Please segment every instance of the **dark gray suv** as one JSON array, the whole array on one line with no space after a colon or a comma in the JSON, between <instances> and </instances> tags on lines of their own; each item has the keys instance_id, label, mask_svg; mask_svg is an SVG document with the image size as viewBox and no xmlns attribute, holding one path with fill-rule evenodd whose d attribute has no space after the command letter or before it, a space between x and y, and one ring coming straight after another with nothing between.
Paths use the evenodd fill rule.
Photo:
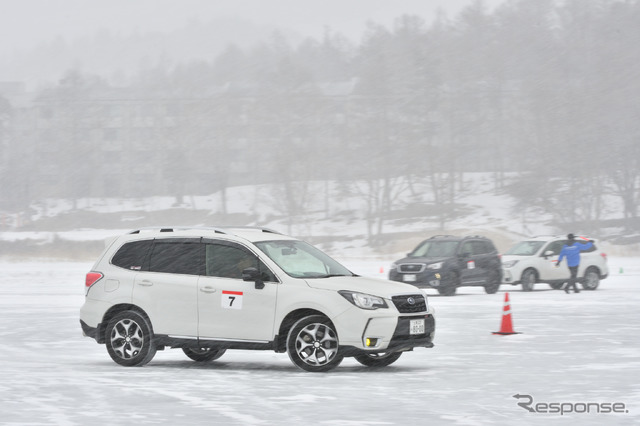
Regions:
<instances>
[{"instance_id":1,"label":"dark gray suv","mask_svg":"<svg viewBox=\"0 0 640 426\"><path fill-rule=\"evenodd\" d=\"M480 236L459 237L447 235L438 235L430 238L422 242L404 258L397 261L392 264L389 275L390 280L412 284L421 288L435 288L441 295L450 296L455 295L457 287L466 286L482 286L488 294L492 294L498 291L502 278L502 271L500 255L490 239Z\"/></svg>"}]
</instances>

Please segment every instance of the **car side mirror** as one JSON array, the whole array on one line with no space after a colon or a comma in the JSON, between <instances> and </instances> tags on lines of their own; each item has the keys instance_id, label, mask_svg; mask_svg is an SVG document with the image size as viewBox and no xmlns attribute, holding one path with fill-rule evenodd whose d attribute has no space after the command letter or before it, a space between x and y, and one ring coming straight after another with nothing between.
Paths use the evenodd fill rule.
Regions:
<instances>
[{"instance_id":1,"label":"car side mirror","mask_svg":"<svg viewBox=\"0 0 640 426\"><path fill-rule=\"evenodd\" d=\"M551 250L547 250L544 254L545 259L554 255L554 252Z\"/></svg>"},{"instance_id":2,"label":"car side mirror","mask_svg":"<svg viewBox=\"0 0 640 426\"><path fill-rule=\"evenodd\" d=\"M251 282L255 282L255 289L264 289L265 285L260 273L257 268L253 267L249 267L242 270L242 277L243 281Z\"/></svg>"}]
</instances>

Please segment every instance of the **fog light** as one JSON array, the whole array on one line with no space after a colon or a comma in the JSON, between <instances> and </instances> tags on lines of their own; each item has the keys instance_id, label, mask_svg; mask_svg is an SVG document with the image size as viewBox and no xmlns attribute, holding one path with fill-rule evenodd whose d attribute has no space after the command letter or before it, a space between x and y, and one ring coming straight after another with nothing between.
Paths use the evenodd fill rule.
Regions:
<instances>
[{"instance_id":1,"label":"fog light","mask_svg":"<svg viewBox=\"0 0 640 426\"><path fill-rule=\"evenodd\" d=\"M368 347L375 347L377 344L378 339L376 338L366 338L365 341L365 345Z\"/></svg>"}]
</instances>

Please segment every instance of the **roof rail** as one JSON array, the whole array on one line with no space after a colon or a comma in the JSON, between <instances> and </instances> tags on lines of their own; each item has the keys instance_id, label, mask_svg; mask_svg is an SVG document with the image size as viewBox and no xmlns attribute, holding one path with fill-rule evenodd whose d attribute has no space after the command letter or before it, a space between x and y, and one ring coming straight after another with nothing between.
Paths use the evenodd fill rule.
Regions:
<instances>
[{"instance_id":1,"label":"roof rail","mask_svg":"<svg viewBox=\"0 0 640 426\"><path fill-rule=\"evenodd\" d=\"M434 235L429 238L447 238L456 237L453 235L447 235L444 234L440 235Z\"/></svg>"},{"instance_id":2,"label":"roof rail","mask_svg":"<svg viewBox=\"0 0 640 426\"><path fill-rule=\"evenodd\" d=\"M205 227L189 226L185 226L173 227L169 226L167 227L146 227L137 229L128 233L131 234L139 234L144 231L153 232L151 231L160 232L172 232L179 231L196 229L203 230L208 230L213 231L217 233L225 234L229 233L222 228L218 227Z\"/></svg>"},{"instance_id":3,"label":"roof rail","mask_svg":"<svg viewBox=\"0 0 640 426\"><path fill-rule=\"evenodd\" d=\"M264 227L244 226L216 227L194 226L162 226L158 227L146 227L137 229L128 233L131 234L139 234L142 232L171 232L189 230L202 230L213 231L217 233L226 234L232 233L233 230L254 230L266 233L281 234L281 233L272 229Z\"/></svg>"},{"instance_id":4,"label":"roof rail","mask_svg":"<svg viewBox=\"0 0 640 426\"><path fill-rule=\"evenodd\" d=\"M259 231L265 233L281 234L281 233L272 229L264 227L254 226L234 226L230 227L224 227L221 229L229 231L236 230L252 230Z\"/></svg>"}]
</instances>

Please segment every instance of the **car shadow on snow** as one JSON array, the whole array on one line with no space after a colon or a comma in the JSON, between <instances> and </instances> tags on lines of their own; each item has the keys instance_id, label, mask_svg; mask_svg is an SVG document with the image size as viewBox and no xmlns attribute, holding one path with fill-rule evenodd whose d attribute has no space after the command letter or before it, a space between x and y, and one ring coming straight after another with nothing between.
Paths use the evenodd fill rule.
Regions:
<instances>
[{"instance_id":1,"label":"car shadow on snow","mask_svg":"<svg viewBox=\"0 0 640 426\"><path fill-rule=\"evenodd\" d=\"M516 288L510 289L502 289L495 293L498 295L506 293L530 293L547 292L562 291L562 289L558 290L555 290L551 288L535 288L530 291L525 291L520 287ZM442 295L438 293L429 293L426 295L430 298L441 298L446 299L451 298L473 296L491 296L491 294L476 292L471 293L461 292L457 291L455 295L449 296Z\"/></svg>"},{"instance_id":2,"label":"car shadow on snow","mask_svg":"<svg viewBox=\"0 0 640 426\"><path fill-rule=\"evenodd\" d=\"M182 370L188 369L193 370L228 372L245 372L249 371L254 372L260 371L269 372L312 374L304 371L291 364L283 363L252 362L242 361L234 362L233 360L227 361L216 360L216 361L202 363L190 361L160 360L154 360L144 367L148 369L155 368ZM389 374L415 372L416 370L415 365L409 365L403 366L401 360L395 365L384 367L367 367L362 365L346 364L343 363L334 369L321 374L360 373L384 373ZM429 370L429 368L421 368L417 370Z\"/></svg>"}]
</instances>

